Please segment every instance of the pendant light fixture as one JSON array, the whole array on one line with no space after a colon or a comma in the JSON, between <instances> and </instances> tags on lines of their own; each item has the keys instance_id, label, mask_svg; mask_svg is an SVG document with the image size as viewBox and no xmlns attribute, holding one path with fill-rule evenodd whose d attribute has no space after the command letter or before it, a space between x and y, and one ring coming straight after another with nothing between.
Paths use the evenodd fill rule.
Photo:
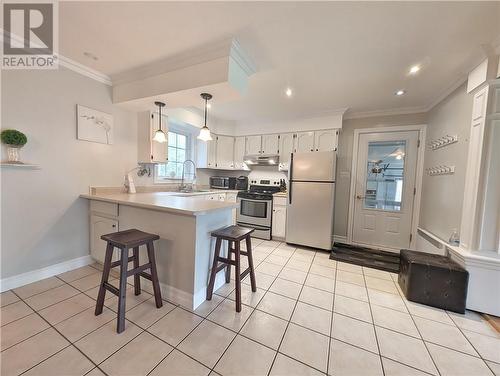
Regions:
<instances>
[{"instance_id":1,"label":"pendant light fixture","mask_svg":"<svg viewBox=\"0 0 500 376\"><path fill-rule=\"evenodd\" d=\"M165 143L167 140L165 132L162 129L162 109L165 105L165 103L157 101L154 101L155 105L158 106L159 110L159 127L156 131L154 135L153 140L160 143Z\"/></svg>"},{"instance_id":2,"label":"pendant light fixture","mask_svg":"<svg viewBox=\"0 0 500 376\"><path fill-rule=\"evenodd\" d=\"M199 95L205 100L204 115L204 125L201 129L199 134L197 138L203 141L207 142L212 140L211 134L209 129L207 126L207 114L208 102L212 97L212 95L207 93L203 93Z\"/></svg>"}]
</instances>

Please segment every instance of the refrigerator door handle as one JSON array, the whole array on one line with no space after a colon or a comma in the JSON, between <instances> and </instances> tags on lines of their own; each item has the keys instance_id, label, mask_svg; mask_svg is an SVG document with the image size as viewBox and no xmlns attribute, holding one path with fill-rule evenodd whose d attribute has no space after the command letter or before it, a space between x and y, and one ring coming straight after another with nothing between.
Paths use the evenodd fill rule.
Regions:
<instances>
[{"instance_id":1,"label":"refrigerator door handle","mask_svg":"<svg viewBox=\"0 0 500 376\"><path fill-rule=\"evenodd\" d=\"M292 202L292 194L293 176L293 153L291 153L290 159L289 178L289 193L288 191L289 204L293 203Z\"/></svg>"}]
</instances>

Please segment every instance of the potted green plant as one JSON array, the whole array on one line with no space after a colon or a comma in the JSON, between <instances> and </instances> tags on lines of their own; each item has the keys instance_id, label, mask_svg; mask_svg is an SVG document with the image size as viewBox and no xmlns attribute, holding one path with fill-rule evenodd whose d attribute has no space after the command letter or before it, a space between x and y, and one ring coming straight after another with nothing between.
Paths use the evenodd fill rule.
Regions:
<instances>
[{"instance_id":1,"label":"potted green plant","mask_svg":"<svg viewBox=\"0 0 500 376\"><path fill-rule=\"evenodd\" d=\"M8 162L13 163L23 163L19 161L19 149L23 147L27 142L27 138L25 134L17 130L11 129L1 131L0 136L1 142L7 145Z\"/></svg>"}]
</instances>

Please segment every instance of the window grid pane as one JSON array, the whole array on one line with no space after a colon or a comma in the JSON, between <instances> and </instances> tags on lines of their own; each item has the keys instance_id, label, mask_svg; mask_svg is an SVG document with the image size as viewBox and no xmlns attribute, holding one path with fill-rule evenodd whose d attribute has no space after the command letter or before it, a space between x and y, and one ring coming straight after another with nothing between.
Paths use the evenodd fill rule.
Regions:
<instances>
[{"instance_id":1,"label":"window grid pane","mask_svg":"<svg viewBox=\"0 0 500 376\"><path fill-rule=\"evenodd\" d=\"M159 165L157 169L157 173L158 177L169 179L175 179L181 178L182 174L182 170L183 164L187 157L187 151L188 137L185 135L176 133L172 131L168 131L168 157L169 161L165 164Z\"/></svg>"}]
</instances>

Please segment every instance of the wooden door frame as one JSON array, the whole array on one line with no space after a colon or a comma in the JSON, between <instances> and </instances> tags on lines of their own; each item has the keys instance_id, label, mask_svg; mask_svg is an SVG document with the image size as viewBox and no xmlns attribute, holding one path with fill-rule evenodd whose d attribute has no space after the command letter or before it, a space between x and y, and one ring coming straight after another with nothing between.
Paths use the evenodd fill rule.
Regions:
<instances>
[{"instance_id":1,"label":"wooden door frame","mask_svg":"<svg viewBox=\"0 0 500 376\"><path fill-rule=\"evenodd\" d=\"M418 131L419 146L417 149L417 157L415 181L416 194L414 195L413 210L411 224L411 231L412 237L409 248L415 249L420 209L423 171L426 128L426 124L417 124L419 125L397 126L391 126L372 128L362 128L354 130L351 173L350 183L347 234L347 240L348 244L360 245L369 247L371 245L362 244L353 242L354 219L355 203L355 193L358 159L359 139L361 134L398 132L411 131ZM393 251L399 251L399 249L391 248L386 248L386 250ZM376 249L381 247L372 246Z\"/></svg>"}]
</instances>

